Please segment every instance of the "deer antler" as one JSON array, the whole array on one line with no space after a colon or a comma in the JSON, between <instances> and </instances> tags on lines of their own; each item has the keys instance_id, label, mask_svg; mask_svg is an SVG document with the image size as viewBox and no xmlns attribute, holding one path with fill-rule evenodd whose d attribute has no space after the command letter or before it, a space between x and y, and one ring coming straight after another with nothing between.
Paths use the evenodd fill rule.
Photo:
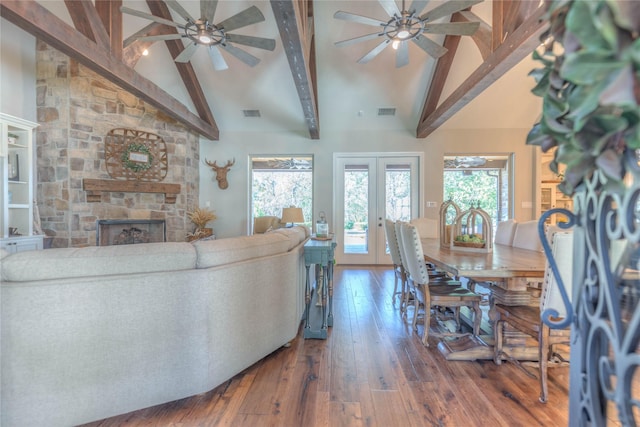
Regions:
<instances>
[{"instance_id":1,"label":"deer antler","mask_svg":"<svg viewBox=\"0 0 640 427\"><path fill-rule=\"evenodd\" d=\"M212 163L205 158L205 163L211 167L215 169L214 170L218 168L217 163L216 165L216 161L215 161Z\"/></svg>"}]
</instances>

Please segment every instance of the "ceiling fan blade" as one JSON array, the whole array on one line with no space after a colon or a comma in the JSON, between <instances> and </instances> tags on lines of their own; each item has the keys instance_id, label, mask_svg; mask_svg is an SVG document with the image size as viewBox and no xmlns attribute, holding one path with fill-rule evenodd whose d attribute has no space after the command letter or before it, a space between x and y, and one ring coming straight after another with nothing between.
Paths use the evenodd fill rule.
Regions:
<instances>
[{"instance_id":1,"label":"ceiling fan blade","mask_svg":"<svg viewBox=\"0 0 640 427\"><path fill-rule=\"evenodd\" d=\"M186 36L183 35L185 34L180 34L176 33L174 34L166 34L162 35L146 36L140 37L135 40L140 41L153 42L155 41L170 40L180 39Z\"/></svg>"},{"instance_id":2,"label":"ceiling fan blade","mask_svg":"<svg viewBox=\"0 0 640 427\"><path fill-rule=\"evenodd\" d=\"M451 0L440 5L429 11L420 17L421 20L429 22L450 15L454 13L472 6L483 1L484 0Z\"/></svg>"},{"instance_id":3,"label":"ceiling fan blade","mask_svg":"<svg viewBox=\"0 0 640 427\"><path fill-rule=\"evenodd\" d=\"M363 24L367 25L378 26L383 26L388 23L379 20L358 15L347 12L342 11L338 11L334 14L334 18L349 21Z\"/></svg>"},{"instance_id":4,"label":"ceiling fan blade","mask_svg":"<svg viewBox=\"0 0 640 427\"><path fill-rule=\"evenodd\" d=\"M383 35L382 33L373 33L367 35L356 37L354 38L341 41L335 43L336 46L345 46L365 41L377 38Z\"/></svg>"},{"instance_id":5,"label":"ceiling fan blade","mask_svg":"<svg viewBox=\"0 0 640 427\"><path fill-rule=\"evenodd\" d=\"M218 46L220 47L246 64L253 67L259 63L261 60L247 52L232 45L228 44L222 44Z\"/></svg>"},{"instance_id":6,"label":"ceiling fan blade","mask_svg":"<svg viewBox=\"0 0 640 427\"><path fill-rule=\"evenodd\" d=\"M218 0L200 0L200 4L201 18L206 19L209 23L213 23L213 21L218 2Z\"/></svg>"},{"instance_id":7,"label":"ceiling fan blade","mask_svg":"<svg viewBox=\"0 0 640 427\"><path fill-rule=\"evenodd\" d=\"M478 22L460 22L456 23L441 23L425 24L424 32L427 33L437 34L458 35L472 35L476 32L479 27L480 23Z\"/></svg>"},{"instance_id":8,"label":"ceiling fan blade","mask_svg":"<svg viewBox=\"0 0 640 427\"><path fill-rule=\"evenodd\" d=\"M227 40L231 42L248 46L271 51L275 50L275 40L266 38L257 37L242 35L231 34L227 34Z\"/></svg>"},{"instance_id":9,"label":"ceiling fan blade","mask_svg":"<svg viewBox=\"0 0 640 427\"><path fill-rule=\"evenodd\" d=\"M401 12L396 3L395 0L378 0L380 4L385 10L390 17L397 16L401 16Z\"/></svg>"},{"instance_id":10,"label":"ceiling fan blade","mask_svg":"<svg viewBox=\"0 0 640 427\"><path fill-rule=\"evenodd\" d=\"M408 44L405 40L399 43L396 53L396 68L401 68L409 63L409 53Z\"/></svg>"},{"instance_id":11,"label":"ceiling fan blade","mask_svg":"<svg viewBox=\"0 0 640 427\"><path fill-rule=\"evenodd\" d=\"M390 41L389 39L385 39L373 49L362 57L356 62L363 64L367 63L380 53L385 48L389 45L390 45Z\"/></svg>"},{"instance_id":12,"label":"ceiling fan blade","mask_svg":"<svg viewBox=\"0 0 640 427\"><path fill-rule=\"evenodd\" d=\"M229 68L226 62L217 46L209 46L209 55L215 70L220 71L225 70Z\"/></svg>"},{"instance_id":13,"label":"ceiling fan blade","mask_svg":"<svg viewBox=\"0 0 640 427\"><path fill-rule=\"evenodd\" d=\"M408 10L408 11L412 11L417 15L419 15L426 6L426 4L430 1L428 0L414 0L410 6Z\"/></svg>"},{"instance_id":14,"label":"ceiling fan blade","mask_svg":"<svg viewBox=\"0 0 640 427\"><path fill-rule=\"evenodd\" d=\"M165 3L176 12L186 21L196 22L195 21L195 20L177 1L173 0L165 0Z\"/></svg>"},{"instance_id":15,"label":"ceiling fan blade","mask_svg":"<svg viewBox=\"0 0 640 427\"><path fill-rule=\"evenodd\" d=\"M223 28L225 32L229 32L255 23L261 22L265 20L264 16L256 6L254 5L235 15L223 21L216 25L219 28Z\"/></svg>"},{"instance_id":16,"label":"ceiling fan blade","mask_svg":"<svg viewBox=\"0 0 640 427\"><path fill-rule=\"evenodd\" d=\"M184 28L184 25L175 22L153 15L143 12L128 8L124 6L120 8L121 12L129 14L135 16L151 20L158 23L174 27Z\"/></svg>"},{"instance_id":17,"label":"ceiling fan blade","mask_svg":"<svg viewBox=\"0 0 640 427\"><path fill-rule=\"evenodd\" d=\"M186 47L185 47L183 51L175 58L175 62L182 63L190 62L189 61L197 49L198 45L197 43L193 42Z\"/></svg>"},{"instance_id":18,"label":"ceiling fan blade","mask_svg":"<svg viewBox=\"0 0 640 427\"><path fill-rule=\"evenodd\" d=\"M428 38L423 36L424 37L418 37L411 40L416 44L428 54L432 57L436 59L442 57L449 50L434 42Z\"/></svg>"}]
</instances>

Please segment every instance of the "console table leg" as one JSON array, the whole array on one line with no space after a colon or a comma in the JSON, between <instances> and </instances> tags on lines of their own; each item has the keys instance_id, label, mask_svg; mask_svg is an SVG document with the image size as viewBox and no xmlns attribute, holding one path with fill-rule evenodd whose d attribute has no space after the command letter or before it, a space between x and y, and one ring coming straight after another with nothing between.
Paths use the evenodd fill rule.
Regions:
<instances>
[{"instance_id":1,"label":"console table leg","mask_svg":"<svg viewBox=\"0 0 640 427\"><path fill-rule=\"evenodd\" d=\"M333 314L332 310L333 290L333 260L329 260L328 273L328 306L329 304L328 310L327 323L329 327L333 327Z\"/></svg>"},{"instance_id":2,"label":"console table leg","mask_svg":"<svg viewBox=\"0 0 640 427\"><path fill-rule=\"evenodd\" d=\"M322 267L323 276L322 279L322 294L317 296L322 299L322 330L327 330L327 309L328 279L328 268L326 265Z\"/></svg>"},{"instance_id":3,"label":"console table leg","mask_svg":"<svg viewBox=\"0 0 640 427\"><path fill-rule=\"evenodd\" d=\"M311 293L309 276L310 272L310 265L307 264L305 267L306 269L305 292L305 327L304 325L305 333L305 337L307 331L310 330L310 313Z\"/></svg>"}]
</instances>

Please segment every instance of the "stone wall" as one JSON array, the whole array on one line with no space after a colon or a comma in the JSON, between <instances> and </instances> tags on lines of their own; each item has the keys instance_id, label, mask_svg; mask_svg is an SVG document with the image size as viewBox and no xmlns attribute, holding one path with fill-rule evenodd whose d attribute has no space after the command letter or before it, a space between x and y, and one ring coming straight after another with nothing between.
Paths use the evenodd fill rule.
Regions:
<instances>
[{"instance_id":1,"label":"stone wall","mask_svg":"<svg viewBox=\"0 0 640 427\"><path fill-rule=\"evenodd\" d=\"M71 247L92 246L96 244L96 221L100 219L164 219L167 223L167 241L184 241L187 233L194 228L185 213L198 206L199 182L199 136L141 100L42 42L37 43L37 107L39 128L36 133L36 196L43 229L54 236L53 247ZM104 136L112 129L124 127L154 133L162 137L167 145L169 170L163 183L176 183L182 186L175 204L165 203L164 194L144 193L103 193L101 202L88 202L82 185L85 178L110 179L105 166Z\"/></svg>"}]
</instances>

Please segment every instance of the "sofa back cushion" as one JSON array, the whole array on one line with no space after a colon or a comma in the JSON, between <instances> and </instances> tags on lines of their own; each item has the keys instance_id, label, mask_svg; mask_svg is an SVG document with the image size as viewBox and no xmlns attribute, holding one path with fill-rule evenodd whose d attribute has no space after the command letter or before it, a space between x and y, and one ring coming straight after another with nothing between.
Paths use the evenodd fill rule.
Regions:
<instances>
[{"instance_id":1,"label":"sofa back cushion","mask_svg":"<svg viewBox=\"0 0 640 427\"><path fill-rule=\"evenodd\" d=\"M196 268L208 268L230 263L242 261L254 258L272 255L289 251L290 241L288 237L280 233L270 232L270 233L213 240L197 241L193 243L197 253Z\"/></svg>"},{"instance_id":2,"label":"sofa back cushion","mask_svg":"<svg viewBox=\"0 0 640 427\"><path fill-rule=\"evenodd\" d=\"M279 234L285 236L289 239L289 245L288 250L292 249L300 243L304 241L309 235L309 231L307 227L301 226L293 226L295 227L281 228L268 232L271 234Z\"/></svg>"},{"instance_id":3,"label":"sofa back cushion","mask_svg":"<svg viewBox=\"0 0 640 427\"><path fill-rule=\"evenodd\" d=\"M144 243L143 244L51 249L40 251L28 251L15 253L2 259L2 280L19 282L78 277L159 272L179 270L186 270L194 268L196 261L196 252L191 244L183 242Z\"/></svg>"}]
</instances>

